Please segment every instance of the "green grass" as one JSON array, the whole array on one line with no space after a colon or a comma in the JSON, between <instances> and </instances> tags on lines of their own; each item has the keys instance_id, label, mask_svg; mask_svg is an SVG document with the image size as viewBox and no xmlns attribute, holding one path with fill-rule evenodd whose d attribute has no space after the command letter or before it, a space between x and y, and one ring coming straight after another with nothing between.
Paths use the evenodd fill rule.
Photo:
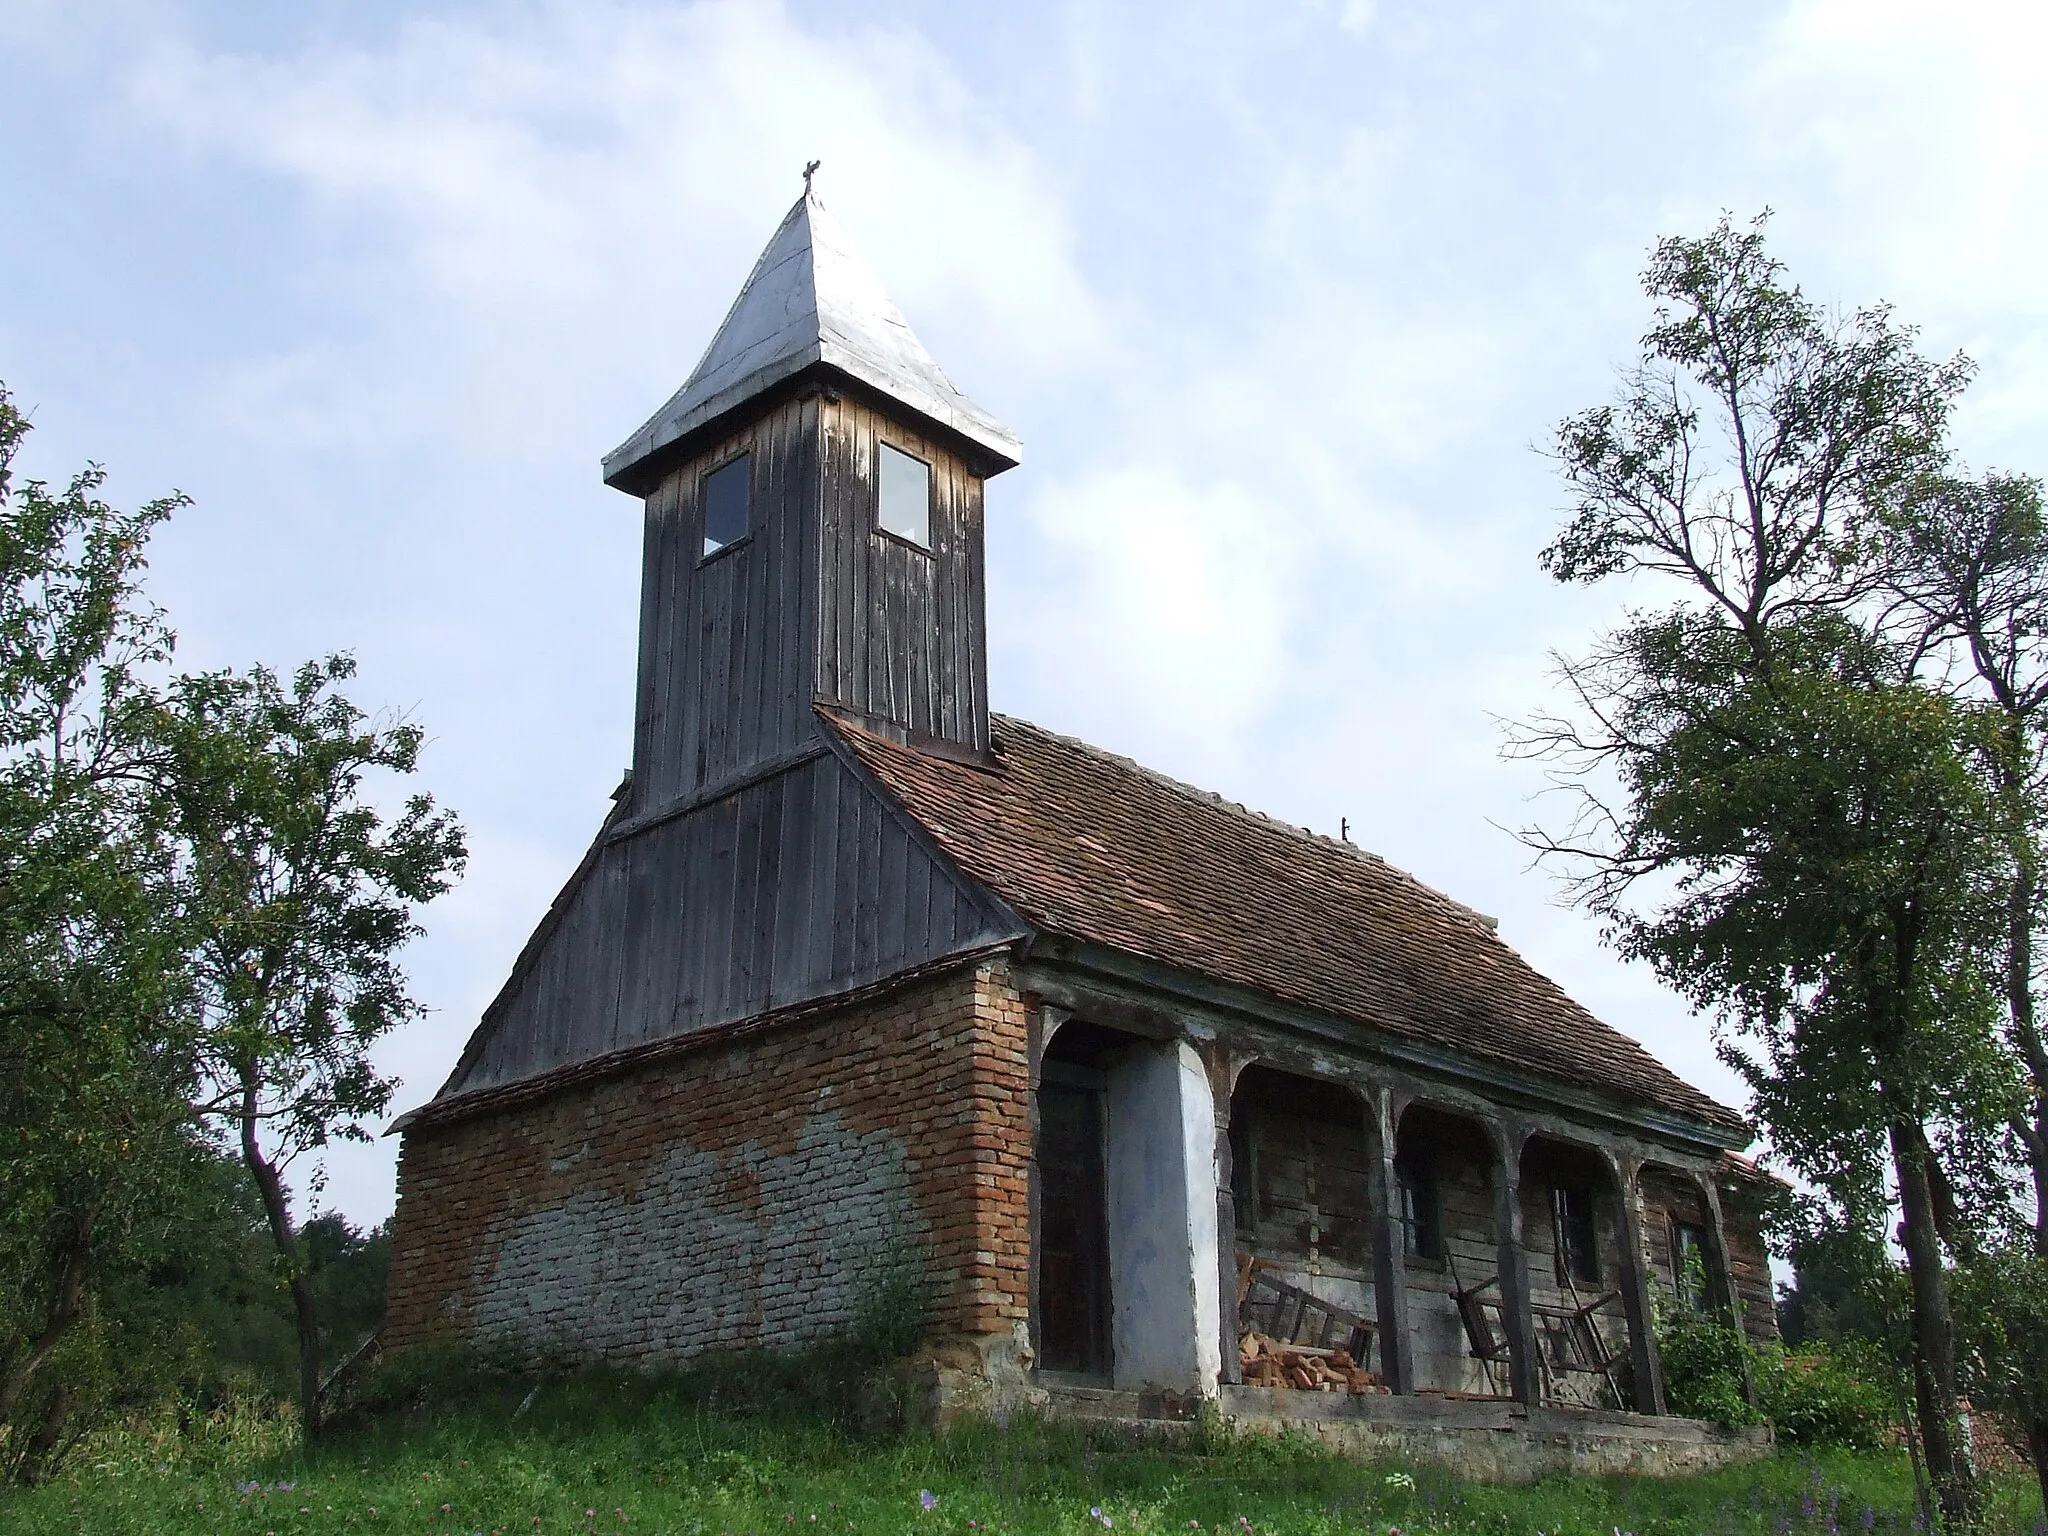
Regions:
<instances>
[{"instance_id":1,"label":"green grass","mask_svg":"<svg viewBox=\"0 0 2048 1536\"><path fill-rule=\"evenodd\" d=\"M1761 1464L1685 1481L1560 1479L1522 1490L1482 1486L1427 1470L1342 1462L1302 1443L1217 1435L1181 1448L1148 1447L1070 1426L1026 1421L971 1426L940 1437L905 1431L863 1437L725 1374L670 1380L593 1376L552 1383L528 1397L526 1384L493 1380L430 1408L414 1393L373 1420L301 1449L286 1418L249 1410L130 1427L95 1437L40 1488L0 1492L0 1530L16 1536L56 1533L506 1533L897 1533L926 1536L1200 1532L1478 1532L1661 1536L1665 1533L1910 1531L1912 1481L1902 1457L1784 1454ZM1993 1487L1991 1532L2034 1532L2041 1514L2030 1477Z\"/></svg>"}]
</instances>

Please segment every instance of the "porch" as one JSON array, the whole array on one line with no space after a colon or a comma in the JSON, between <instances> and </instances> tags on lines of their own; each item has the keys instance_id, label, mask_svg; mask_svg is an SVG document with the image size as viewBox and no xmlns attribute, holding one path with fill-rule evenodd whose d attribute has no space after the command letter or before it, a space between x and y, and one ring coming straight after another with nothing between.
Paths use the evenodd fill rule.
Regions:
<instances>
[{"instance_id":1,"label":"porch","mask_svg":"<svg viewBox=\"0 0 2048 1536\"><path fill-rule=\"evenodd\" d=\"M1714 1148L1671 1146L1525 1102L1500 1102L1396 1066L1260 1037L1163 1028L1141 1013L1047 1011L1036 1059L1032 1377L1052 1409L1127 1418L1100 1405L1132 1393L1183 1415L1207 1397L1240 1424L1290 1427L1371 1454L1499 1463L1499 1476L1537 1476L1546 1469L1683 1471L1752 1454L1769 1441L1668 1416L1652 1323L1653 1285L1673 1303L1735 1312L1736 1292ZM1516 1448L1483 1450L1505 1434Z\"/></svg>"}]
</instances>

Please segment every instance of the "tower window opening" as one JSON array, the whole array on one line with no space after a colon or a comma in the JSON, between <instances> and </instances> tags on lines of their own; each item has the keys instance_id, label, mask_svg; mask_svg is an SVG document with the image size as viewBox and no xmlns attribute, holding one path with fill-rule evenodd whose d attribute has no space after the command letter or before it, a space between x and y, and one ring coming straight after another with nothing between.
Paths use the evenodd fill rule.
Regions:
<instances>
[{"instance_id":1,"label":"tower window opening","mask_svg":"<svg viewBox=\"0 0 2048 1536\"><path fill-rule=\"evenodd\" d=\"M930 548L931 469L927 463L886 444L879 446L879 490L878 527L883 531L923 548Z\"/></svg>"},{"instance_id":2,"label":"tower window opening","mask_svg":"<svg viewBox=\"0 0 2048 1536\"><path fill-rule=\"evenodd\" d=\"M702 500L704 512L704 536L702 558L708 558L745 538L750 530L750 501L751 455L743 453L705 476L702 486Z\"/></svg>"}]
</instances>

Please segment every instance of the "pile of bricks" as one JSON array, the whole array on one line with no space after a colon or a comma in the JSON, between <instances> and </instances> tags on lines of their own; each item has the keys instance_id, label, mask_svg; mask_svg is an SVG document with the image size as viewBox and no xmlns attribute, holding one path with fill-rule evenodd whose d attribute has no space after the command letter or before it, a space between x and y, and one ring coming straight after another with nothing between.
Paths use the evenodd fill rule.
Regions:
<instances>
[{"instance_id":1,"label":"pile of bricks","mask_svg":"<svg viewBox=\"0 0 2048 1536\"><path fill-rule=\"evenodd\" d=\"M1241 1378L1245 1385L1297 1390L1362 1394L1386 1391L1368 1371L1358 1366L1348 1350L1327 1350L1277 1341L1264 1333L1250 1332L1243 1337L1240 1347Z\"/></svg>"}]
</instances>

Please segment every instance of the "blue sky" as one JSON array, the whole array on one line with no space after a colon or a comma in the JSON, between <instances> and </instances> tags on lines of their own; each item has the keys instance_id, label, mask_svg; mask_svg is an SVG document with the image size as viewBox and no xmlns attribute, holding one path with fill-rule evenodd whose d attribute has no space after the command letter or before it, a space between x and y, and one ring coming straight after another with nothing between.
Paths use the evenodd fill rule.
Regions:
<instances>
[{"instance_id":1,"label":"blue sky","mask_svg":"<svg viewBox=\"0 0 2048 1536\"><path fill-rule=\"evenodd\" d=\"M942 366L1025 440L1027 463L990 487L991 686L997 705L1316 829L1353 837L1501 921L1503 936L1597 1011L1724 1098L1738 1098L1698 1019L1609 954L1502 829L1542 814L1534 771L1500 761L1497 721L1552 702L1547 654L1578 649L1636 593L1556 590L1535 566L1561 500L1539 448L1561 414L1607 397L1647 318L1634 278L1654 237L1773 207L1775 247L1818 298L1893 302L1936 353L1965 349L1982 365L1957 427L1972 463L2048 472L2048 94L2038 89L2048 18L2038 6L1848 0L1702 4L1324 1L1138 5L778 4L261 5L13 0L0 12L0 376L35 415L29 471L55 477L96 458L125 502L177 487L197 500L158 541L151 581L195 667L357 652L363 702L409 712L432 733L424 779L471 829L470 877L431 912L409 963L432 1016L386 1046L404 1108L428 1096L602 814L629 752L639 508L600 484L596 462L680 384L799 185L803 162ZM322 1202L373 1221L391 1209L393 1143L336 1153Z\"/></svg>"}]
</instances>

